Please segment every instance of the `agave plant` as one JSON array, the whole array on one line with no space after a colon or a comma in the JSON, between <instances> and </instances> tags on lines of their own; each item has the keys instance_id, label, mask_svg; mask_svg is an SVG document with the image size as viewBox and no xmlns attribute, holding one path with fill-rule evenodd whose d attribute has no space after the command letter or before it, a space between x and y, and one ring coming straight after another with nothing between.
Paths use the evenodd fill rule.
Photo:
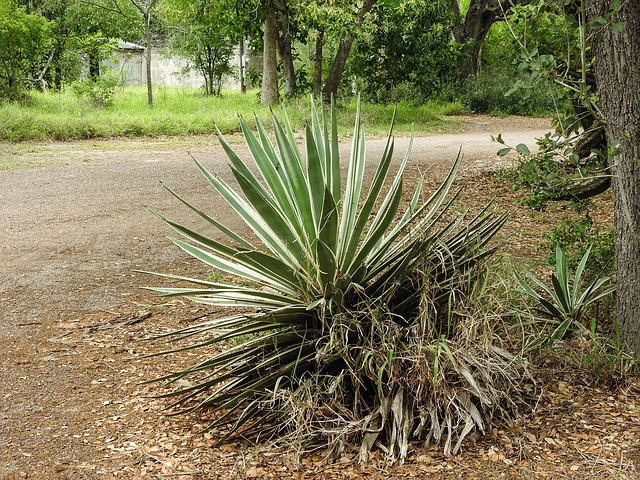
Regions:
<instances>
[{"instance_id":1,"label":"agave plant","mask_svg":"<svg viewBox=\"0 0 640 480\"><path fill-rule=\"evenodd\" d=\"M484 247L506 219L485 210L471 219L446 212L454 196L448 195L462 159L459 155L442 184L424 201L421 180L410 198L403 198L403 173L410 152L405 155L394 175L391 171L394 142L390 135L371 182L365 187L366 147L358 109L346 179L342 185L335 107L328 112L312 109L311 120L304 132L305 156L299 149L285 112L282 124L273 116L275 146L258 120L255 134L243 120L240 125L256 169L250 169L236 154L220 134L219 139L230 160L239 192L194 159L196 166L224 200L229 203L260 241L254 244L171 192L193 211L229 238L230 242L221 243L157 214L186 240L172 239L177 246L214 269L251 281L250 286L163 275L195 284L190 288L152 288L165 296L182 296L205 304L246 309L239 313L217 318L167 334L170 341L201 338L169 352L206 347L226 342L232 346L191 367L157 378L177 387L165 396L178 398L170 405L186 411L212 407L220 412L211 427L233 424L224 437L239 431L244 435L298 427L308 419L337 444L344 441L345 431L326 423L340 418L361 439L363 459L378 437L384 434L394 459L406 456L408 436L424 431L437 440L448 430L450 448L452 432L458 428L463 437L474 427L483 428L478 408L492 404L477 378L488 375L470 361L456 360L450 339L461 330L451 304L491 251ZM450 376L446 368L457 370L461 388L444 407L446 415L438 417L439 408L427 408L429 389L419 387L404 368L419 370L431 378ZM514 359L501 349L488 346L488 354L512 364ZM424 364L409 366L408 357L426 359ZM422 400L402 390L409 382ZM462 424L451 415L456 409L464 413ZM301 410L293 405L312 405Z\"/></svg>"},{"instance_id":2,"label":"agave plant","mask_svg":"<svg viewBox=\"0 0 640 480\"><path fill-rule=\"evenodd\" d=\"M570 282L566 254L557 244L555 273L551 277L551 286L547 285L524 267L525 276L543 293L539 293L516 272L517 279L521 287L521 291L536 300L540 304L536 309L541 316L537 319L545 323L551 323L554 327L549 337L550 342L563 339L567 334L575 329L576 324L583 326L583 318L592 304L615 291L615 285L610 285L610 277L599 277L592 281L586 288L582 289L581 280L591 252L593 245L590 245L579 262L572 282Z\"/></svg>"}]
</instances>

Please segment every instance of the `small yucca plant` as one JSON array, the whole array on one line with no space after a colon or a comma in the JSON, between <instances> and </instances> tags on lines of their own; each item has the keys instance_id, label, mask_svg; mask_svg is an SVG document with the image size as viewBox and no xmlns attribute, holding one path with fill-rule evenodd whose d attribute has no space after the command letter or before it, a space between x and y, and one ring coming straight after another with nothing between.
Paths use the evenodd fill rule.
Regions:
<instances>
[{"instance_id":1,"label":"small yucca plant","mask_svg":"<svg viewBox=\"0 0 640 480\"><path fill-rule=\"evenodd\" d=\"M600 299L614 292L616 288L610 281L610 277L597 277L584 289L582 283L582 276L588 262L593 245L589 246L579 263L577 267L572 282L570 278L566 253L557 244L555 272L551 277L551 286L546 284L534 275L527 269L523 267L525 275L532 282L532 286L521 276L517 272L516 275L522 292L537 301L539 305L535 309L540 316L534 319L539 322L550 324L553 328L548 340L550 343L563 339L578 326L584 328L589 327L583 323L589 307Z\"/></svg>"},{"instance_id":2,"label":"small yucca plant","mask_svg":"<svg viewBox=\"0 0 640 480\"><path fill-rule=\"evenodd\" d=\"M424 202L421 181L407 204L402 197L402 174L408 159L408 151L394 176L390 174L394 141L390 136L371 183L365 188L365 134L357 118L346 180L342 186L335 110L332 106L330 119L314 110L304 133L306 156L300 152L285 113L283 126L274 116L275 147L258 121L256 136L243 120L242 130L259 176L244 164L220 135L241 192L237 192L196 160L196 165L222 198L229 203L260 241L256 245L181 199L192 210L229 237L230 244L221 243L163 217L186 241L172 239L180 248L211 267L251 281L251 287L164 275L196 284L197 288L153 288L167 296L179 295L211 305L247 308L245 312L214 319L165 335L174 340L204 336L203 340L173 351L192 349L233 340L231 347L191 367L156 379L183 385L165 396L178 396L174 404L185 411L213 407L222 412L211 427L233 423L227 434L295 431L302 437L325 436L338 448L346 441L360 441L363 460L374 443L385 439L391 458L405 458L410 435L437 440L446 436L445 451L456 451L463 437L475 427L483 430L482 412L497 410L501 391L492 380L510 375L515 358L486 339L480 341L455 306L483 274L483 260L492 252L484 247L506 219L486 211L465 222L464 215L444 217L451 200L447 196L461 161L458 157L440 187ZM452 436L459 435L459 443L452 449Z\"/></svg>"}]
</instances>

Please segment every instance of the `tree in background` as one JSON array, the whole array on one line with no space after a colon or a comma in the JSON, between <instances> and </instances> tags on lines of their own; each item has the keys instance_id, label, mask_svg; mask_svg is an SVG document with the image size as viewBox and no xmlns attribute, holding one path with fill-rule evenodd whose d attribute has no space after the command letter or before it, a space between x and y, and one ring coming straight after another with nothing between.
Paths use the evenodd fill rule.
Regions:
<instances>
[{"instance_id":1,"label":"tree in background","mask_svg":"<svg viewBox=\"0 0 640 480\"><path fill-rule=\"evenodd\" d=\"M398 2L380 3L373 8L372 13L373 30L360 38L356 45L356 54L352 67L357 73L359 80L364 82L362 88L373 99L380 101L397 100L397 96L391 94L392 90L401 90L400 95L410 96L416 101L420 101L442 90L451 79L451 72L455 71L459 55L459 46L451 42L451 32L455 18L446 2L433 2L425 0L405 0Z\"/></svg>"},{"instance_id":2,"label":"tree in background","mask_svg":"<svg viewBox=\"0 0 640 480\"><path fill-rule=\"evenodd\" d=\"M109 56L111 51L110 39L130 37L130 29L120 16L102 10L97 15L95 9L79 0L28 0L23 3L27 13L40 16L51 23L52 44L47 63L35 66L29 75L35 86L48 87L58 90L64 85L75 81L83 74L85 63L77 60L85 54L89 60L90 75L95 81L99 76L99 63Z\"/></svg>"},{"instance_id":3,"label":"tree in background","mask_svg":"<svg viewBox=\"0 0 640 480\"><path fill-rule=\"evenodd\" d=\"M302 40L304 36L300 34L300 29L304 28L299 13L304 7L303 2L290 2L286 0L267 0L264 5L265 16L263 26L263 76L261 98L261 103L273 104L279 101L278 84L279 79L277 57L280 57L285 90L286 94L290 96L297 94L299 89L294 61L294 40Z\"/></svg>"},{"instance_id":4,"label":"tree in background","mask_svg":"<svg viewBox=\"0 0 640 480\"><path fill-rule=\"evenodd\" d=\"M315 41L314 70L314 93L328 99L337 93L353 43L367 22L368 14L377 0L364 0L361 4L343 1L309 0L270 0L264 5L266 14L264 26L262 103L273 103L279 101L275 91L277 87L277 52L282 60L282 71L287 95L296 94L301 88L298 79L303 77L300 63L297 71L294 64L295 56L293 43ZM337 45L331 66L322 89L322 63L324 52L324 43L334 39Z\"/></svg>"},{"instance_id":5,"label":"tree in background","mask_svg":"<svg viewBox=\"0 0 640 480\"><path fill-rule=\"evenodd\" d=\"M28 14L12 0L0 0L0 97L16 98L24 88L30 73L37 68L40 72L47 63L53 42L51 31L54 24L46 21L42 16L35 14Z\"/></svg>"},{"instance_id":6,"label":"tree in background","mask_svg":"<svg viewBox=\"0 0 640 480\"><path fill-rule=\"evenodd\" d=\"M472 76L477 75L480 70L482 49L484 40L494 22L501 19L504 12L516 4L518 0L470 0L462 22L453 29L453 35L456 42L463 46L458 69L458 79L462 83ZM462 19L462 0L453 0L451 8L454 14Z\"/></svg>"},{"instance_id":7,"label":"tree in background","mask_svg":"<svg viewBox=\"0 0 640 480\"><path fill-rule=\"evenodd\" d=\"M162 10L163 20L170 26L169 41L170 50L185 58L187 62L186 70L196 70L202 75L205 81L205 95L219 95L224 77L233 74L231 62L233 51L233 45L239 42L240 36L231 21L234 17L229 14L229 5L225 2L214 0L202 0L193 2L185 0L176 0L167 3Z\"/></svg>"},{"instance_id":8,"label":"tree in background","mask_svg":"<svg viewBox=\"0 0 640 480\"><path fill-rule=\"evenodd\" d=\"M263 40L263 68L261 98L261 103L268 104L276 104L279 100L277 64L277 44L278 38L276 12L272 10L268 11L264 21Z\"/></svg>"},{"instance_id":9,"label":"tree in background","mask_svg":"<svg viewBox=\"0 0 640 480\"><path fill-rule=\"evenodd\" d=\"M364 0L358 8L353 21L349 26L351 27L346 35L341 38L330 70L325 82L322 92L326 101L337 94L338 89L345 67L348 57L357 34L364 24L368 14L375 4L377 0Z\"/></svg>"},{"instance_id":10,"label":"tree in background","mask_svg":"<svg viewBox=\"0 0 640 480\"><path fill-rule=\"evenodd\" d=\"M160 0L96 0L95 2L90 0L80 0L85 4L90 5L104 11L116 14L125 19L133 29L137 30L139 35L144 39L146 67L147 98L149 107L153 107L153 91L151 74L152 54L152 39L153 35L152 16L155 15Z\"/></svg>"},{"instance_id":11,"label":"tree in background","mask_svg":"<svg viewBox=\"0 0 640 480\"><path fill-rule=\"evenodd\" d=\"M340 62L344 59L345 63L341 65L342 70L335 85L330 88L334 91L328 93L336 93L344 71L349 52L345 52L344 39L355 33L361 35L369 25L364 14L359 24L358 15L360 11L372 8L372 4L364 4L360 7L344 0L300 0L297 18L299 23L300 36L313 44L312 62L313 79L310 83L314 95L317 99L322 95L323 85L323 77L328 79L330 75L329 68L337 75L337 68L336 59ZM331 65L324 71L324 57L329 55L333 57Z\"/></svg>"},{"instance_id":12,"label":"tree in background","mask_svg":"<svg viewBox=\"0 0 640 480\"><path fill-rule=\"evenodd\" d=\"M287 1L271 0L271 7L277 12L278 33L277 42L277 48L281 61L285 87L285 91L287 95L294 95L298 89L298 83L294 64L293 41L297 31L298 22L295 14L291 9Z\"/></svg>"}]
</instances>

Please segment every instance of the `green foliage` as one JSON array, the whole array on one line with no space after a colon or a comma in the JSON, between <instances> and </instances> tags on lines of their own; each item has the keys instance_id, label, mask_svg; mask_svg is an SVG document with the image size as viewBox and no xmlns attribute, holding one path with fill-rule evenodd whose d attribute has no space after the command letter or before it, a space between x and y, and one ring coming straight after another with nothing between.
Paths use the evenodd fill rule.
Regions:
<instances>
[{"instance_id":1,"label":"green foliage","mask_svg":"<svg viewBox=\"0 0 640 480\"><path fill-rule=\"evenodd\" d=\"M559 100L557 89L541 86L536 88L519 91L506 95L513 85L516 75L511 66L504 65L494 69L486 68L474 79L470 79L465 85L460 93L461 101L466 108L477 113L486 113L492 115L520 115L545 116L556 112ZM523 82L528 82L526 75L522 74Z\"/></svg>"},{"instance_id":2,"label":"green foliage","mask_svg":"<svg viewBox=\"0 0 640 480\"><path fill-rule=\"evenodd\" d=\"M233 69L231 62L233 51L233 44L239 41L239 34L234 24L235 17L229 14L229 5L225 2L206 1L196 2L186 2L178 0L174 0L165 4L162 14L165 22L172 25L170 40L170 50L184 57L188 62L183 73L193 70L197 71L205 78L205 91L207 95L220 95L224 78L233 74Z\"/></svg>"},{"instance_id":3,"label":"green foliage","mask_svg":"<svg viewBox=\"0 0 640 480\"><path fill-rule=\"evenodd\" d=\"M171 352L199 349L229 341L238 343L190 367L157 379L171 385L184 384L165 394L186 412L213 406L220 414L211 427L232 424L226 436L238 431L244 435L295 430L306 442L317 436L328 438L336 448L345 441L359 438L361 459L365 459L376 441L384 435L392 459L405 459L409 437L446 439L445 452L457 452L463 439L473 428L484 430L486 418L503 409L503 394L518 383L518 359L494 344L491 331L482 320L471 320L479 311L464 299L480 299L490 291L485 260L493 253L484 247L507 218L485 210L470 218L447 213L452 200L448 194L461 161L459 157L435 193L424 198L420 181L403 214L402 172L409 158L406 154L395 174L391 171L394 140L390 137L372 179L365 184L365 136L357 110L346 182L342 180L335 106L328 117L314 112L304 132L306 154L304 162L286 113L282 125L274 116L275 146L258 120L256 135L243 120L242 130L255 165L247 166L220 135L220 140L230 160L239 192L195 160L198 169L262 243L253 244L173 193L184 204L231 240L231 247L158 215L186 240L172 239L181 249L215 269L251 281L251 285L228 284L164 274L160 275L193 283L195 287L153 287L165 296L181 296L216 306L245 307L249 310L155 337L179 342Z\"/></svg>"},{"instance_id":4,"label":"green foliage","mask_svg":"<svg viewBox=\"0 0 640 480\"><path fill-rule=\"evenodd\" d=\"M94 77L85 77L75 82L71 85L74 92L78 95L88 99L92 106L100 108L113 106L115 94L117 87L121 86L122 82L117 72L109 71L111 72L103 72L100 76Z\"/></svg>"},{"instance_id":5,"label":"green foliage","mask_svg":"<svg viewBox=\"0 0 640 480\"><path fill-rule=\"evenodd\" d=\"M107 109L96 109L70 89L59 92L29 92L29 97L19 102L0 104L0 139L12 141L41 140L64 140L106 137L180 136L184 135L215 134L214 118L223 133L240 132L240 121L237 113L250 120L254 112L263 123L270 118L270 108L256 103L255 94L251 92L244 95L237 91L223 91L220 97L204 97L202 90L195 89L164 87L157 88L153 110L148 109L143 87L129 87L115 89L112 106ZM458 120L454 119L443 120L441 116L453 113L459 113L460 105L431 102L421 106L399 105L397 116L398 131L402 134L410 134L414 119L420 128L419 134L453 127ZM388 132L388 125L393 115L393 106L366 104L362 118L370 127L370 133L379 135ZM303 129L307 119L304 113L310 107L308 98L285 99L292 124L296 130ZM337 113L340 124L353 123L356 113L356 101L342 104ZM340 136L349 135L351 130L338 126Z\"/></svg>"},{"instance_id":6,"label":"green foliage","mask_svg":"<svg viewBox=\"0 0 640 480\"><path fill-rule=\"evenodd\" d=\"M585 274L587 278L594 278L600 274L612 275L615 270L614 230L612 226L604 230L600 229L592 217L591 213L595 208L594 204L588 200L569 202L569 206L575 213L566 213L562 222L555 226L545 237L545 241L539 248L543 251L549 251L549 263L553 263L553 256L552 252L556 245L560 246L567 255L567 261L570 268L576 268L580 260L588 248L592 249L589 265Z\"/></svg>"},{"instance_id":7,"label":"green foliage","mask_svg":"<svg viewBox=\"0 0 640 480\"><path fill-rule=\"evenodd\" d=\"M494 22L484 40L482 50L482 69L493 72L507 69L514 70L513 60L518 57L518 46L511 32L505 22Z\"/></svg>"},{"instance_id":8,"label":"green foliage","mask_svg":"<svg viewBox=\"0 0 640 480\"><path fill-rule=\"evenodd\" d=\"M539 150L536 154L532 154L528 146L524 144L519 144L514 147L506 145L500 134L491 138L504 146L497 151L498 156L504 156L514 150L519 154L513 167L501 171L496 177L513 182L515 187L521 187L529 189L529 193L520 201L525 205L535 210L544 211L550 201L570 197L568 189L584 178L610 175L605 166L609 164L611 158L618 154L617 148L609 149L608 153L593 149L588 157L581 158L574 150L576 138L571 136L577 124L569 117L570 127L563 122L559 123L554 133L549 132L543 137L536 140ZM578 210L585 211L579 206L587 204L576 199L574 203Z\"/></svg>"},{"instance_id":9,"label":"green foliage","mask_svg":"<svg viewBox=\"0 0 640 480\"><path fill-rule=\"evenodd\" d=\"M544 138L536 140L541 150L536 154L532 154L527 144L519 144L514 147L506 144L500 135L492 136L492 140L503 146L497 151L497 155L504 156L515 150L519 155L515 160L513 166L502 170L495 176L499 179L509 181L516 187L529 189L532 193L531 187L542 184L549 185L559 179L566 177L564 168L566 156L558 155L557 144L550 132ZM535 210L544 210L550 198L547 196L530 193L521 202Z\"/></svg>"},{"instance_id":10,"label":"green foliage","mask_svg":"<svg viewBox=\"0 0 640 480\"><path fill-rule=\"evenodd\" d=\"M411 100L416 103L424 102L451 82L458 61L460 46L451 41L454 18L449 7L442 2L412 1L393 3L378 3L372 11L373 29L358 39L351 65L354 74L362 85L361 90L371 101L386 102L394 102L400 100Z\"/></svg>"},{"instance_id":11,"label":"green foliage","mask_svg":"<svg viewBox=\"0 0 640 480\"><path fill-rule=\"evenodd\" d=\"M355 33L356 29L356 17L359 9L358 5L353 2L342 0L303 0L298 3L299 11L297 18L301 33L320 29L332 38L337 39L341 38L347 35Z\"/></svg>"},{"instance_id":12,"label":"green foliage","mask_svg":"<svg viewBox=\"0 0 640 480\"><path fill-rule=\"evenodd\" d=\"M35 69L40 70L44 65L52 45L51 31L54 24L46 21L43 17L33 14L28 14L13 0L0 0L0 98L16 98L25 89L25 80Z\"/></svg>"},{"instance_id":13,"label":"green foliage","mask_svg":"<svg viewBox=\"0 0 640 480\"><path fill-rule=\"evenodd\" d=\"M618 32L624 31L624 23L614 17L621 7L621 1L615 0L607 9L603 5L600 13L605 15L593 18L590 24L586 25L587 14L585 4L567 0L534 1L515 5L505 15L505 22L514 40L518 54L514 57L519 75L507 95L518 92L527 96L531 90L546 85L556 85L561 87L562 103L567 104L566 115L576 121L575 130L582 124L586 131L593 121L604 123L598 106L599 100L597 93L593 71L594 58L591 50L592 44L597 41L601 29L607 27ZM520 76L526 73L526 79Z\"/></svg>"},{"instance_id":14,"label":"green foliage","mask_svg":"<svg viewBox=\"0 0 640 480\"><path fill-rule=\"evenodd\" d=\"M563 339L578 327L585 328L585 318L591 305L615 291L615 286L610 285L608 277L596 278L583 290L581 283L583 273L587 265L592 247L588 248L582 257L575 270L573 281L569 280L569 269L566 256L561 247L557 246L555 255L556 261L555 272L551 277L551 286L547 285L530 272L527 268L523 267L526 278L532 282L533 287L521 276L516 273L522 292L534 299L539 304L535 309L542 316L535 319L553 327L548 339L550 343Z\"/></svg>"},{"instance_id":15,"label":"green foliage","mask_svg":"<svg viewBox=\"0 0 640 480\"><path fill-rule=\"evenodd\" d=\"M109 46L113 38L139 39L139 34L128 22L125 17L115 12L103 9L99 10L94 6L80 0L27 0L23 2L29 14L40 17L51 24L52 54L48 60L49 66L43 77L47 88L59 90L81 78L87 66L85 58L94 69L110 54ZM118 5L129 15L136 15L135 7L128 0ZM38 77L42 71L43 65L34 66L30 73L30 77Z\"/></svg>"},{"instance_id":16,"label":"green foliage","mask_svg":"<svg viewBox=\"0 0 640 480\"><path fill-rule=\"evenodd\" d=\"M590 332L591 348L578 352L581 365L593 372L593 386L599 386L603 384L615 390L628 379L629 375L638 372L639 361L635 359L626 346L622 343L617 323L612 336L603 336L598 332L595 319L592 319Z\"/></svg>"},{"instance_id":17,"label":"green foliage","mask_svg":"<svg viewBox=\"0 0 640 480\"><path fill-rule=\"evenodd\" d=\"M563 47L563 42L569 34L562 18L549 12L542 7L543 1L534 4L517 5L508 11L507 22L500 22L493 24L483 43L481 71L477 78L469 80L462 90L462 101L467 108L476 112L494 115L549 115L565 109L565 96L561 88L541 82L541 61L551 59L552 53Z\"/></svg>"}]
</instances>

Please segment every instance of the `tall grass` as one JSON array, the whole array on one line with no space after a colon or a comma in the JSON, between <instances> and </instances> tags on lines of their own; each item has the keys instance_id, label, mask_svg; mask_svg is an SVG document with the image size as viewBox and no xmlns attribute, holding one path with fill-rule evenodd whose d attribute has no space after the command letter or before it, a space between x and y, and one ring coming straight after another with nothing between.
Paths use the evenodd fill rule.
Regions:
<instances>
[{"instance_id":1,"label":"tall grass","mask_svg":"<svg viewBox=\"0 0 640 480\"><path fill-rule=\"evenodd\" d=\"M243 95L239 92L225 91L221 97L206 97L201 90L171 87L156 87L154 91L154 108L147 107L145 87L118 88L112 106L95 108L88 99L78 96L71 88L59 93L45 92L31 92L26 101L0 104L0 139L11 141L44 140L71 140L93 138L173 136L208 134L215 133L215 125L226 134L240 131L239 115L244 116L251 126L255 114L262 122L268 123L270 119L270 108L259 103L256 90ZM412 121L416 123L417 132L422 134L454 126L459 121L443 116L463 113L462 108L454 103L446 104L433 102L422 106L400 105L396 122L397 134L410 133ZM393 106L369 104L363 110L363 120L368 126L368 133L385 135L393 113ZM292 126L296 129L301 129L307 120L303 112L309 112L309 98L285 99ZM338 108L339 125L352 125L355 117L355 100L347 100ZM340 134L348 134L351 130L346 128Z\"/></svg>"}]
</instances>

